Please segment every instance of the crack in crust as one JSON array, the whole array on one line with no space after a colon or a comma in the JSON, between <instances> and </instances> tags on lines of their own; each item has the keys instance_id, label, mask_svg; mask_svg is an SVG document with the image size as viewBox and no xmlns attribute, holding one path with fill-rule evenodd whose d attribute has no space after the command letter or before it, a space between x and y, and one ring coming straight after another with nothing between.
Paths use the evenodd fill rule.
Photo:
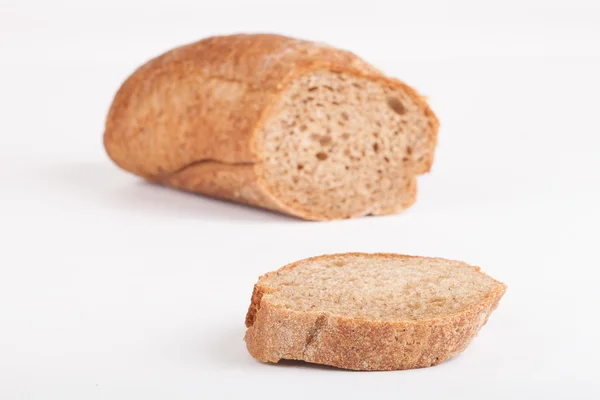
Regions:
<instances>
[{"instance_id":1,"label":"crack in crust","mask_svg":"<svg viewBox=\"0 0 600 400\"><path fill-rule=\"evenodd\" d=\"M309 330L302 352L304 359L306 356L307 351L314 343L319 341L319 337L327 323L328 318L326 314L320 314L315 320L313 327Z\"/></svg>"},{"instance_id":2,"label":"crack in crust","mask_svg":"<svg viewBox=\"0 0 600 400\"><path fill-rule=\"evenodd\" d=\"M206 158L189 163L173 171L155 175L152 178L160 180L168 180L169 178L181 173L187 169L199 166L206 164L210 164L226 166L234 167L237 166L254 166L258 163L252 162L229 162L221 160L209 158Z\"/></svg>"}]
</instances>

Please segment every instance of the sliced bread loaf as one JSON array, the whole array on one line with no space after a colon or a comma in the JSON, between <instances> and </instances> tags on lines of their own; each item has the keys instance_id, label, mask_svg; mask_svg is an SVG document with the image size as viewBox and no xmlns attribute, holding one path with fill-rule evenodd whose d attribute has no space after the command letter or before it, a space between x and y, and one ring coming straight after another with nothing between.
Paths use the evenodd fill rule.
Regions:
<instances>
[{"instance_id":1,"label":"sliced bread loaf","mask_svg":"<svg viewBox=\"0 0 600 400\"><path fill-rule=\"evenodd\" d=\"M388 77L352 53L321 44L270 34L213 37L172 50L148 62L133 73L118 91L107 117L104 142L108 155L122 168L147 179L189 191L263 207L311 220L325 220L396 213L411 205L416 198L416 176L430 170L437 138L438 121L422 96L402 82Z\"/></svg>"},{"instance_id":2,"label":"sliced bread loaf","mask_svg":"<svg viewBox=\"0 0 600 400\"><path fill-rule=\"evenodd\" d=\"M246 320L247 331L245 337L248 350L253 357L264 362L277 362L282 359L300 360L354 370L392 370L427 367L438 364L463 351L486 322L506 290L506 285L482 273L479 268L458 261L391 254L373 254L349 253L309 258L289 265L261 277L255 286Z\"/></svg>"}]
</instances>

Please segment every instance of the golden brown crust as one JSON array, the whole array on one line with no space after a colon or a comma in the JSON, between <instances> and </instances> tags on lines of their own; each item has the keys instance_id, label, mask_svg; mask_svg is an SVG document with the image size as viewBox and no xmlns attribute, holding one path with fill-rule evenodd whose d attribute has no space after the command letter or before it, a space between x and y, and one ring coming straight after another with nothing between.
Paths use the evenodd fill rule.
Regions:
<instances>
[{"instance_id":1,"label":"golden brown crust","mask_svg":"<svg viewBox=\"0 0 600 400\"><path fill-rule=\"evenodd\" d=\"M148 62L133 73L120 88L108 113L104 136L104 145L111 159L122 168L145 178L199 193L268 208L307 219L328 219L322 216L307 214L285 206L272 196L260 176L260 158L254 147L254 133L259 131L269 113L269 107L276 102L288 82L301 74L320 69L343 72L381 81L388 85L401 87L411 95L429 118L433 129L429 141L435 146L438 122L425 101L411 88L399 81L385 77L382 73L351 53L321 44L271 34L241 35L214 37L174 49ZM219 175L226 176L230 179L227 183L202 182L205 176L210 178ZM198 164L208 160L214 163L210 168L198 168ZM420 173L428 171L432 160L426 160ZM244 191L234 185L238 180L246 185ZM255 181L254 185L247 184L249 176ZM252 174L248 172L252 164L255 170ZM245 168L231 168L242 164Z\"/></svg>"},{"instance_id":2,"label":"golden brown crust","mask_svg":"<svg viewBox=\"0 0 600 400\"><path fill-rule=\"evenodd\" d=\"M300 360L354 370L394 370L426 367L436 365L463 351L486 322L497 306L507 287L499 281L495 287L481 302L457 313L426 319L399 321L383 321L344 317L328 313L304 312L272 305L263 297L266 289L258 281L255 287L246 322L248 328L245 337L248 350L253 357L264 362L277 362L281 359ZM351 253L322 256L296 262L281 268L286 269L293 268L304 262L348 256L379 257L411 257L394 254L372 254Z\"/></svg>"},{"instance_id":3,"label":"golden brown crust","mask_svg":"<svg viewBox=\"0 0 600 400\"><path fill-rule=\"evenodd\" d=\"M255 285L252 296L251 301L246 317L245 323L247 328L253 325L257 314L260 308L262 298L266 292L265 288L261 287L262 286Z\"/></svg>"}]
</instances>

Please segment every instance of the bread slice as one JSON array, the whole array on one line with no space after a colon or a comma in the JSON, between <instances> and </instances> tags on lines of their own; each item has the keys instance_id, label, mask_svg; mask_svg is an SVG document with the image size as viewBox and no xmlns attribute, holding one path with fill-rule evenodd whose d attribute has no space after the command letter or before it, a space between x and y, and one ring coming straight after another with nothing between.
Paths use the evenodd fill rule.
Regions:
<instances>
[{"instance_id":1,"label":"bread slice","mask_svg":"<svg viewBox=\"0 0 600 400\"><path fill-rule=\"evenodd\" d=\"M388 77L352 53L325 45L277 35L258 34L214 37L172 50L148 62L132 74L118 91L108 114L104 138L106 151L115 163L124 169L147 179L189 191L263 207L311 220L326 220L396 213L411 205L416 198L416 176L430 170L437 138L438 121L424 99L413 89L402 82Z\"/></svg>"},{"instance_id":2,"label":"bread slice","mask_svg":"<svg viewBox=\"0 0 600 400\"><path fill-rule=\"evenodd\" d=\"M263 362L277 362L282 359L300 360L354 370L394 370L427 367L438 364L463 351L486 322L506 290L506 285L482 273L479 268L458 261L391 254L374 254L348 253L311 258L299 261L262 276L255 286L246 320L247 331L245 337L248 350L253 357Z\"/></svg>"}]
</instances>

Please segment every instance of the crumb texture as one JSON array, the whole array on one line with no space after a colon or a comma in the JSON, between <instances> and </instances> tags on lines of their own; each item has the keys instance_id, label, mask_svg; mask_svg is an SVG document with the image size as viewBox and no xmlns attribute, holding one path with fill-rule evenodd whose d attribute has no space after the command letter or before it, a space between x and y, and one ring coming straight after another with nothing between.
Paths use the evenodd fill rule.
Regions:
<instances>
[{"instance_id":1,"label":"crumb texture","mask_svg":"<svg viewBox=\"0 0 600 400\"><path fill-rule=\"evenodd\" d=\"M505 291L507 286L480 272L478 268L458 261L387 254L371 254L350 253L303 260L261 277L256 285L246 321L248 329L245 338L249 352L260 361L275 362L281 359L294 359L360 370L382 370L416 368L435 365L463 351L486 322Z\"/></svg>"},{"instance_id":2,"label":"crumb texture","mask_svg":"<svg viewBox=\"0 0 600 400\"><path fill-rule=\"evenodd\" d=\"M478 303L487 295L497 282L467 264L439 259L413 258L392 259L388 258L375 258L367 260L361 257L350 257L343 260L320 260L295 268L285 269L267 276L259 282L273 292L268 299L272 304L300 311L319 311L347 317L377 320L410 320L433 317L458 312Z\"/></svg>"},{"instance_id":3,"label":"crumb texture","mask_svg":"<svg viewBox=\"0 0 600 400\"><path fill-rule=\"evenodd\" d=\"M261 151L262 164L260 168L269 190L287 206L309 214L323 215L330 219L345 218L371 214L386 214L399 211L413 203L416 189L416 175L428 170L433 159L434 135L428 115L420 102L400 86L387 85L383 82L330 71L317 71L295 79L282 96L274 118L270 120L258 135L258 147Z\"/></svg>"}]
</instances>

